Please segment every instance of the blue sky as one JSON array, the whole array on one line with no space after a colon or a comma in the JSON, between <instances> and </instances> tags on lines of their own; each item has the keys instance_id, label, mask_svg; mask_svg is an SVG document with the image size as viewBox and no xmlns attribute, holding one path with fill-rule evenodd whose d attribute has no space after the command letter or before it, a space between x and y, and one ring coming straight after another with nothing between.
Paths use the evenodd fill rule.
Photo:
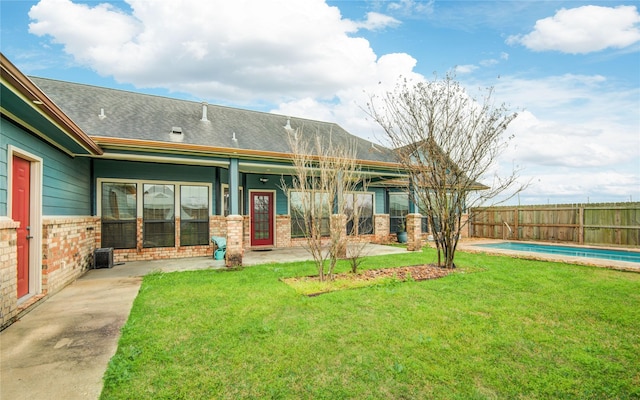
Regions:
<instances>
[{"instance_id":1,"label":"blue sky","mask_svg":"<svg viewBox=\"0 0 640 400\"><path fill-rule=\"evenodd\" d=\"M506 132L516 136L494 169L505 174L515 165L522 168L522 181L531 181L531 186L510 203L533 204L640 200L640 12L637 1L373 1L273 0L267 1L135 0L106 2L59 0L23 1L0 1L0 50L27 75L51 78L336 122L354 134L384 143L383 132L362 112L368 94L392 89L399 76L421 81L453 71L470 93L481 87L493 87L496 101L508 103L519 115Z\"/></svg>"}]
</instances>

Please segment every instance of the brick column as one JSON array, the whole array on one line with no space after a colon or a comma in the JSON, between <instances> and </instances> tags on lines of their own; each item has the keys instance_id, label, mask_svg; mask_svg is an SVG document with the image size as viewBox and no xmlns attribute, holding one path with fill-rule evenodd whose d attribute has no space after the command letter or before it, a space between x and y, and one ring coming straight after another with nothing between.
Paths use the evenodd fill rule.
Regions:
<instances>
[{"instance_id":1,"label":"brick column","mask_svg":"<svg viewBox=\"0 0 640 400\"><path fill-rule=\"evenodd\" d=\"M243 251L243 224L244 218L240 215L230 215L226 217L227 223L227 241L226 256L225 258L227 267L234 267L242 265Z\"/></svg>"},{"instance_id":2,"label":"brick column","mask_svg":"<svg viewBox=\"0 0 640 400\"><path fill-rule=\"evenodd\" d=\"M276 215L276 247L291 247L291 219L289 215Z\"/></svg>"},{"instance_id":3,"label":"brick column","mask_svg":"<svg viewBox=\"0 0 640 400\"><path fill-rule=\"evenodd\" d=\"M381 242L386 242L389 240L390 230L390 218L389 214L374 214L374 230L375 240Z\"/></svg>"},{"instance_id":4,"label":"brick column","mask_svg":"<svg viewBox=\"0 0 640 400\"><path fill-rule=\"evenodd\" d=\"M421 251L422 245L421 214L415 213L410 214L406 214L406 218L407 244L407 251Z\"/></svg>"},{"instance_id":5,"label":"brick column","mask_svg":"<svg viewBox=\"0 0 640 400\"><path fill-rule=\"evenodd\" d=\"M19 223L4 217L0 217L0 327L8 326L18 312L17 307L17 230Z\"/></svg>"},{"instance_id":6,"label":"brick column","mask_svg":"<svg viewBox=\"0 0 640 400\"><path fill-rule=\"evenodd\" d=\"M337 250L337 258L346 258L347 249L346 244L346 215L342 214L332 214L330 220L330 228L332 235L336 234L339 239L340 246Z\"/></svg>"}]
</instances>

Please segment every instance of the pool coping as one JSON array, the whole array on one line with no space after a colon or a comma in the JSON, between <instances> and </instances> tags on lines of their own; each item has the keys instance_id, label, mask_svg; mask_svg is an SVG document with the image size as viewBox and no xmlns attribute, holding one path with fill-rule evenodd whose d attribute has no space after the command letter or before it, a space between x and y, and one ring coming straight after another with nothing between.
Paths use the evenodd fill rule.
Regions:
<instances>
[{"instance_id":1,"label":"pool coping","mask_svg":"<svg viewBox=\"0 0 640 400\"><path fill-rule=\"evenodd\" d=\"M640 263L584 257L550 254L526 252L523 251L478 247L479 245L509 242L527 243L543 245L548 245L610 250L620 250L631 251L640 253L640 249L634 249L619 247L583 245L583 246L572 243L568 244L555 242L525 241L488 239L474 239L462 239L458 245L458 250L472 253L481 253L497 255L506 255L518 258L525 259L543 261L551 261L604 268L625 271L640 272Z\"/></svg>"}]
</instances>

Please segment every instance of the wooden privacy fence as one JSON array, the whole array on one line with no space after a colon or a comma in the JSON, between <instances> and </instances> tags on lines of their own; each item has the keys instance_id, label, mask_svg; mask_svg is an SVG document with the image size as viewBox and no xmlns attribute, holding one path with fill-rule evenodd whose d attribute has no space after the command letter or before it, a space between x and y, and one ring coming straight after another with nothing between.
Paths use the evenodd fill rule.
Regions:
<instances>
[{"instance_id":1,"label":"wooden privacy fence","mask_svg":"<svg viewBox=\"0 0 640 400\"><path fill-rule=\"evenodd\" d=\"M623 203L582 204L525 206L504 206L470 210L469 233L471 237L511 240L528 240L562 242L581 244L631 246L640 246L640 202L635 202Z\"/></svg>"}]
</instances>

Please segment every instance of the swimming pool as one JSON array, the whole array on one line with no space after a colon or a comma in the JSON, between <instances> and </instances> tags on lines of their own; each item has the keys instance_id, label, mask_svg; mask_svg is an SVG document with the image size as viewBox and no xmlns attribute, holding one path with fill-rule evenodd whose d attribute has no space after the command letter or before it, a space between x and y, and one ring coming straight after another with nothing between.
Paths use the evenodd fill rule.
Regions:
<instances>
[{"instance_id":1,"label":"swimming pool","mask_svg":"<svg viewBox=\"0 0 640 400\"><path fill-rule=\"evenodd\" d=\"M536 244L521 242L499 242L501 243L483 244L474 245L478 247L528 252L570 256L590 258L596 258L610 260L640 263L640 252L629 251L625 250L618 250L600 249L580 247Z\"/></svg>"}]
</instances>

